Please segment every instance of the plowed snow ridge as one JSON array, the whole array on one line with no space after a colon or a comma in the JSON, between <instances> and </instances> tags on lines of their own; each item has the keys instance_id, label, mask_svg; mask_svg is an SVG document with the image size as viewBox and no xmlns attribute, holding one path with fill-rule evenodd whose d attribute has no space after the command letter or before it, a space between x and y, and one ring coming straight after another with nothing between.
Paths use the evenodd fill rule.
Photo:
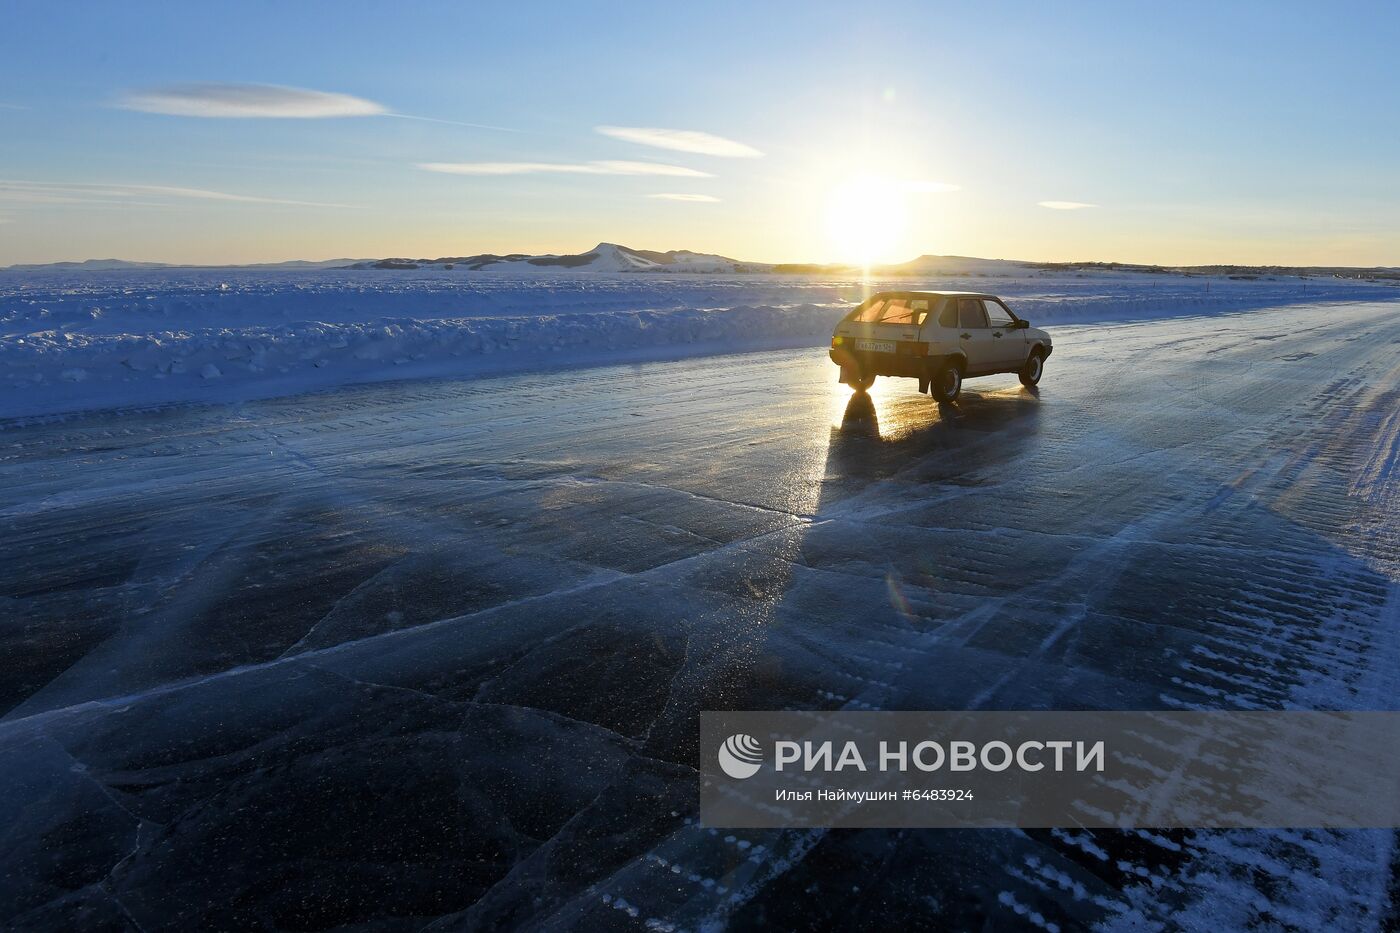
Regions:
<instances>
[{"instance_id":1,"label":"plowed snow ridge","mask_svg":"<svg viewBox=\"0 0 1400 933\"><path fill-rule=\"evenodd\" d=\"M1400 298L1400 289L1371 283L1283 277L1251 281L1178 275L1038 273L958 279L907 279L873 284L808 277L689 275L665 276L512 276L450 272L223 272L0 273L0 419L80 410L191 401L224 401L285 395L350 383L547 369L821 345L837 317L870 290L881 288L986 290L1007 297L1015 311L1039 325L1229 313L1285 304Z\"/></svg>"}]
</instances>

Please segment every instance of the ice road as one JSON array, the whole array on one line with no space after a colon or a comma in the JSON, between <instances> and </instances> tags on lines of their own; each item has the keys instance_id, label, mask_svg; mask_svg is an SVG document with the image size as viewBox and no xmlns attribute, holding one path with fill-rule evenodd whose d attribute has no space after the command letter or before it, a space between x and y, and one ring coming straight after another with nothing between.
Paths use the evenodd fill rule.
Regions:
<instances>
[{"instance_id":1,"label":"ice road","mask_svg":"<svg viewBox=\"0 0 1400 933\"><path fill-rule=\"evenodd\" d=\"M0 430L0 699L0 905L13 927L478 929L525 925L574 929L928 927L1380 929L1396 922L1393 832L1182 832L997 831L723 832L696 823L699 709L1396 709L1400 686L1400 305L1351 302L1134 324L1061 327L1038 395L1007 377L969 382L959 404L941 409L904 380L881 380L867 398L840 387L821 349L470 380L383 384L269 401L79 418Z\"/></svg>"}]
</instances>

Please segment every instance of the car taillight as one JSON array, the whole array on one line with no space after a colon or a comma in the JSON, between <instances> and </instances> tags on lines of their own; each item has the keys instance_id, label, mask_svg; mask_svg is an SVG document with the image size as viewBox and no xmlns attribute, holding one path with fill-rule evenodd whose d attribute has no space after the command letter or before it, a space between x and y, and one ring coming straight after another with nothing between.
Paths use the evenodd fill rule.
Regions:
<instances>
[{"instance_id":1,"label":"car taillight","mask_svg":"<svg viewBox=\"0 0 1400 933\"><path fill-rule=\"evenodd\" d=\"M844 342L844 338L840 335L836 335L832 337L831 344L833 348L841 346Z\"/></svg>"}]
</instances>

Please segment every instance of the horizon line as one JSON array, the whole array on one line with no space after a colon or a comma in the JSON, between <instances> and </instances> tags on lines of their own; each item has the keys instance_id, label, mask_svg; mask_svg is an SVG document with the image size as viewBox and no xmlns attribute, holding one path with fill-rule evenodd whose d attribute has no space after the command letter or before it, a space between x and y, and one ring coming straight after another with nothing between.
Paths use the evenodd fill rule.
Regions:
<instances>
[{"instance_id":1,"label":"horizon line","mask_svg":"<svg viewBox=\"0 0 1400 933\"><path fill-rule=\"evenodd\" d=\"M321 264L333 262L359 263L395 260L425 263L435 263L489 256L553 257L589 255L602 246L617 246L633 252L684 252L727 259L742 265L761 266L806 266L830 269L873 270L909 265L923 259L964 260L1038 266L1098 266L1177 270L1214 269L1400 271L1400 265L1369 265L1213 262L1173 263L1095 259L1053 260L973 256L960 254L922 253L909 259L889 262L867 263L832 260L790 260L770 261L744 260L699 250L642 250L604 240L591 249L575 253L532 253L520 251L488 252L439 256L435 258L387 255L366 257L334 256L323 259L290 258L236 262L180 262L161 260L133 260L110 257L102 257L13 263L0 267L0 271L22 271L53 266L81 266L93 263L117 263L154 268L184 269L231 269L294 264Z\"/></svg>"}]
</instances>

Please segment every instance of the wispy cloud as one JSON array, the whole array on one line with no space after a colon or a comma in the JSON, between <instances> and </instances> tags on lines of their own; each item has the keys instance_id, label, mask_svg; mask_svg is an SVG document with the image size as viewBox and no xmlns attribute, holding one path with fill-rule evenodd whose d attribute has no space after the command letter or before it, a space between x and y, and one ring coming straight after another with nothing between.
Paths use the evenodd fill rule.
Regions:
<instances>
[{"instance_id":1,"label":"wispy cloud","mask_svg":"<svg viewBox=\"0 0 1400 933\"><path fill-rule=\"evenodd\" d=\"M352 208L355 205L298 200L231 193L208 189L142 184L111 184L76 182L41 182L21 180L0 180L0 203L70 203L75 204L108 203L160 205L183 199L309 207Z\"/></svg>"},{"instance_id":2,"label":"wispy cloud","mask_svg":"<svg viewBox=\"0 0 1400 933\"><path fill-rule=\"evenodd\" d=\"M657 175L683 177L714 177L709 173L686 167L664 164L645 162L606 160L587 163L600 169L604 174L635 175Z\"/></svg>"},{"instance_id":3,"label":"wispy cloud","mask_svg":"<svg viewBox=\"0 0 1400 933\"><path fill-rule=\"evenodd\" d=\"M448 174L491 176L534 174L570 174L695 177L713 177L708 173L685 167L658 163L623 161L592 161L584 163L500 162L445 163L441 162L418 163L419 168L429 171Z\"/></svg>"},{"instance_id":4,"label":"wispy cloud","mask_svg":"<svg viewBox=\"0 0 1400 933\"><path fill-rule=\"evenodd\" d=\"M462 127L494 130L515 133L523 132L522 130L490 124L476 123L386 111L381 116L424 122Z\"/></svg>"},{"instance_id":5,"label":"wispy cloud","mask_svg":"<svg viewBox=\"0 0 1400 933\"><path fill-rule=\"evenodd\" d=\"M1098 205L1090 203L1071 201L1048 200L1037 202L1040 207L1056 210L1078 210L1098 207Z\"/></svg>"},{"instance_id":6,"label":"wispy cloud","mask_svg":"<svg viewBox=\"0 0 1400 933\"><path fill-rule=\"evenodd\" d=\"M716 197L704 194L684 193L655 193L647 195L648 198L682 202L707 203L716 203L722 200Z\"/></svg>"},{"instance_id":7,"label":"wispy cloud","mask_svg":"<svg viewBox=\"0 0 1400 933\"><path fill-rule=\"evenodd\" d=\"M95 189L77 189L71 186L9 181L0 181L0 203L12 204L93 203L112 201L112 198L102 197L102 192Z\"/></svg>"},{"instance_id":8,"label":"wispy cloud","mask_svg":"<svg viewBox=\"0 0 1400 933\"><path fill-rule=\"evenodd\" d=\"M236 194L205 189L148 185L134 185L129 187L139 191L160 195L167 195L175 197L221 201L316 207L353 208L354 205L326 202L319 202Z\"/></svg>"},{"instance_id":9,"label":"wispy cloud","mask_svg":"<svg viewBox=\"0 0 1400 933\"><path fill-rule=\"evenodd\" d=\"M30 109L28 107L21 105L0 101L0 110L8 110L17 111Z\"/></svg>"},{"instance_id":10,"label":"wispy cloud","mask_svg":"<svg viewBox=\"0 0 1400 933\"><path fill-rule=\"evenodd\" d=\"M319 118L380 115L386 113L386 108L375 102L345 94L274 85L247 84L198 83L162 87L130 92L121 97L119 105L126 109L169 115L212 118Z\"/></svg>"},{"instance_id":11,"label":"wispy cloud","mask_svg":"<svg viewBox=\"0 0 1400 933\"><path fill-rule=\"evenodd\" d=\"M606 126L596 126L596 132L609 137L656 148L705 155L733 158L760 158L764 154L749 145L700 131L657 128Z\"/></svg>"}]
</instances>

